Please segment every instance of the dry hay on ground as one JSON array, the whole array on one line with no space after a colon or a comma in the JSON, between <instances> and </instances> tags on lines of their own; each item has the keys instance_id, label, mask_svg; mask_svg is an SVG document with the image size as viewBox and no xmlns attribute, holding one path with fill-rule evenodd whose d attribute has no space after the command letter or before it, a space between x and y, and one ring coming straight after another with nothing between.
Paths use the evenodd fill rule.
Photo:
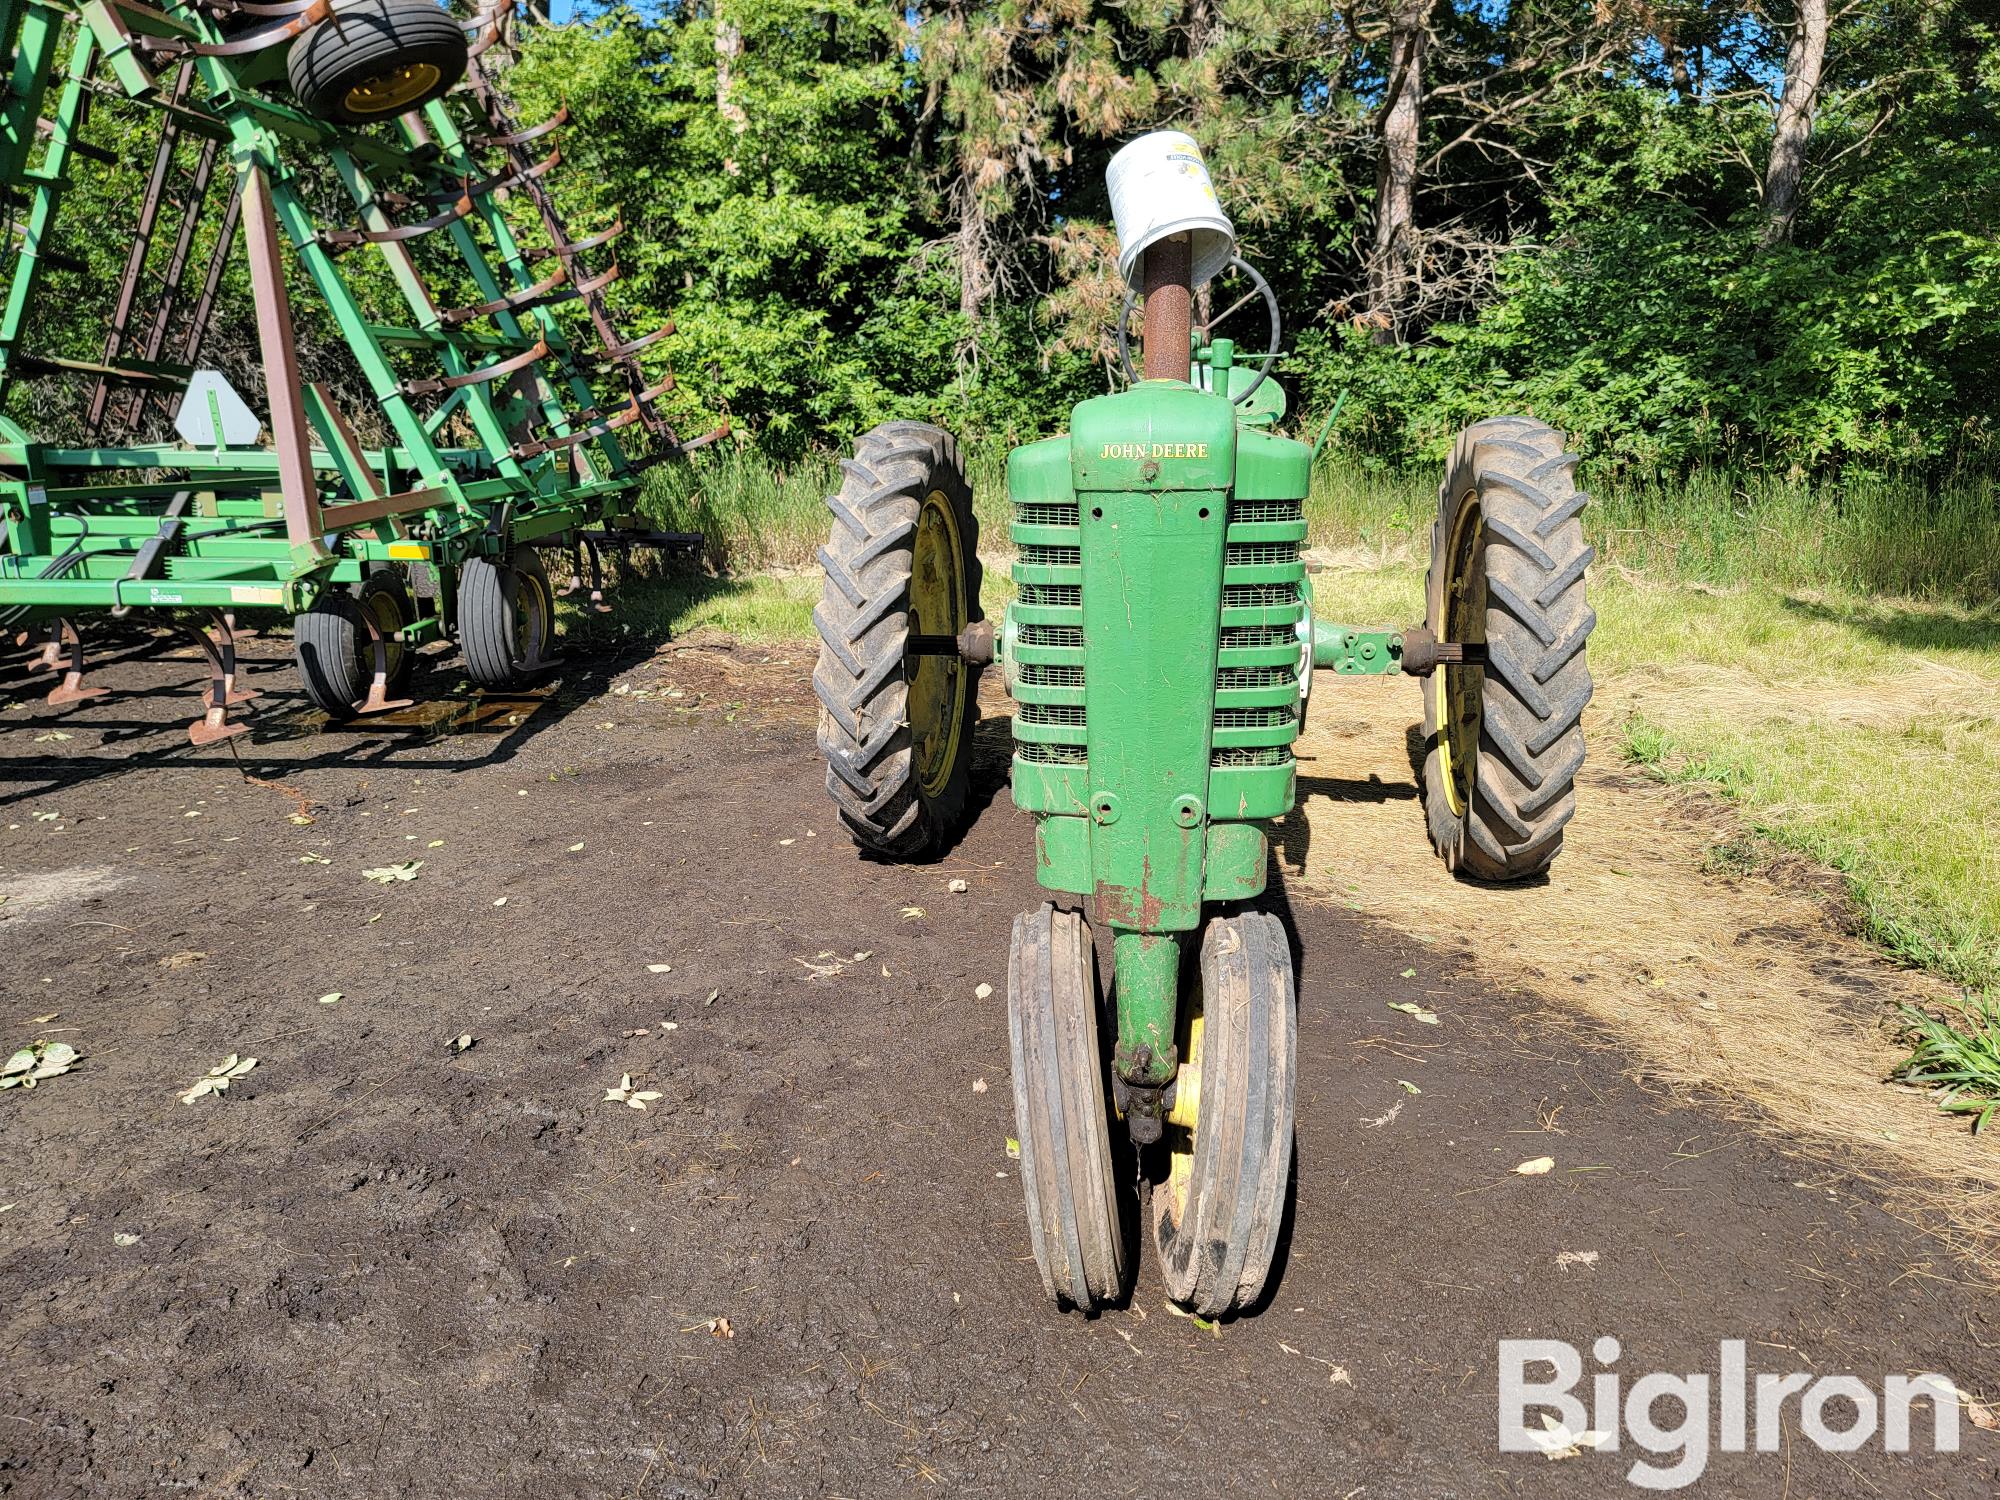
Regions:
<instances>
[{"instance_id":1,"label":"dry hay on ground","mask_svg":"<svg viewBox=\"0 0 2000 1500\"><path fill-rule=\"evenodd\" d=\"M1775 1128L1863 1175L1890 1181L1947 1238L1981 1241L2000 1233L2000 1152L1938 1113L1926 1094L1884 1083L1902 1053L1887 1023L1897 1002L1943 1002L1955 992L1941 981L1901 968L1844 931L1840 897L1823 874L1795 859L1727 879L1704 872L1705 856L1735 825L1727 808L1607 768L1610 724L1629 706L1622 684L1602 692L1586 724L1594 746L1564 850L1546 881L1496 889L1453 880L1426 841L1411 754L1420 702L1411 683L1393 678L1324 683L1300 743L1300 808L1281 830L1281 857L1290 876L1460 956L1479 974L1522 988L1606 1027L1634 1050L1633 1071L1678 1092L1742 1102ZM1883 710L1829 692L1805 711L1833 717ZM1756 688L1761 708L1770 709L1770 688Z\"/></svg>"}]
</instances>

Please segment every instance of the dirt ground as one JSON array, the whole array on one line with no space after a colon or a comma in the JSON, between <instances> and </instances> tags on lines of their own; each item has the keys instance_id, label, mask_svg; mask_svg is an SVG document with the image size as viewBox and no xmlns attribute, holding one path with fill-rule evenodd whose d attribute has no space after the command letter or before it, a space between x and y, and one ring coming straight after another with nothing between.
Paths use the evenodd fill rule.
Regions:
<instances>
[{"instance_id":1,"label":"dirt ground","mask_svg":"<svg viewBox=\"0 0 2000 1500\"><path fill-rule=\"evenodd\" d=\"M1480 977L1466 957L1279 875L1270 900L1297 937L1301 1044L1296 1207L1269 1305L1214 1330L1171 1314L1149 1264L1126 1305L1089 1320L1044 1306L1013 1173L1004 990L1010 920L1035 901L1030 823L1006 799L1000 707L981 726L981 815L948 859L916 868L863 863L835 832L812 745L806 651L688 643L572 666L546 695L475 704L440 664L424 707L362 730L326 730L295 695L279 642L253 647L254 732L232 749L187 746L196 662L138 639L101 676L121 693L52 718L10 660L0 748L0 1016L10 1048L38 1035L80 1047L82 1065L0 1105L0 1495L394 1497L1203 1494L1410 1497L1626 1494L1633 1451L1503 1455L1494 1439L1498 1339L1619 1339L1618 1372L1717 1370L1719 1340L1745 1339L1752 1371L1885 1376L1937 1370L1986 1397L2000 1385L2000 1318L1957 1259L1838 1159L1631 1082L1632 1053L1574 1006ZM1959 1454L1824 1453L1801 1439L1795 1402L1777 1453L1713 1456L1692 1494L1766 1497L1987 1496L2000 1492L2000 1438L1962 1422ZM1415 809L1362 779L1319 791L1421 840ZM183 1105L176 1096L231 1053L259 1060L224 1093ZM1626 984L1620 975L1547 956L1542 967L1570 986ZM361 872L416 860L416 878L379 885ZM1436 1027L1386 1008L1407 999L1436 1010ZM604 1098L628 1074L644 1111Z\"/></svg>"}]
</instances>

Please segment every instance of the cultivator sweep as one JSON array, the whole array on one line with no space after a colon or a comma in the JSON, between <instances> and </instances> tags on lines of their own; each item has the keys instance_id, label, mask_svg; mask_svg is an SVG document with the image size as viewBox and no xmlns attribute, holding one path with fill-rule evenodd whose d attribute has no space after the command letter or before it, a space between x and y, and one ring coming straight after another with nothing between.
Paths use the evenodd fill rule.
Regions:
<instances>
[{"instance_id":1,"label":"cultivator sweep","mask_svg":"<svg viewBox=\"0 0 2000 1500\"><path fill-rule=\"evenodd\" d=\"M816 677L828 787L855 842L875 856L922 856L951 839L967 807L977 672L997 660L1014 701L1012 795L1035 819L1039 882L1088 906L1047 904L1016 919L1009 965L1009 1021L1020 1170L1034 1255L1049 1295L1087 1310L1122 1296L1127 1274L1124 1205L1109 1119L1120 1116L1148 1205L1149 1237L1171 1296L1207 1316L1253 1307L1265 1293L1291 1183L1296 1037L1291 939L1275 915L1254 908L1267 883L1267 824L1295 806L1297 739L1316 666L1347 676L1404 672L1425 679L1423 789L1431 839L1450 869L1479 880L1519 880L1545 871L1560 847L1584 750L1578 720L1590 695L1581 508L1560 434L1525 417L1496 418L1461 434L1441 486L1424 625L1400 632L1319 621L1302 551L1313 448L1273 433L1287 406L1273 372L1282 341L1277 297L1241 259L1193 139L1164 131L1133 142L1112 161L1110 184L1128 296L1118 336L1131 388L1077 405L1067 434L1017 448L1008 459L1016 594L997 629L980 618L976 520L953 438L920 423L887 423L861 439L832 507ZM1113 1041L1099 1045L1101 1002L1092 918L1111 931ZM1217 326L1261 302L1266 338L1249 360ZM1225 276L1243 295L1197 325L1196 293ZM1132 367L1125 322L1143 298L1143 371Z\"/></svg>"},{"instance_id":2,"label":"cultivator sweep","mask_svg":"<svg viewBox=\"0 0 2000 1500\"><path fill-rule=\"evenodd\" d=\"M7 276L0 340L0 627L45 633L41 664L61 675L52 704L86 698L85 624L93 614L144 611L196 637L212 671L195 743L237 734L234 633L243 618L289 617L307 696L336 717L397 707L414 647L452 637L479 686L518 687L550 658L554 598L536 549L569 546L602 606L601 550L638 544L693 549L699 538L611 526L645 463L677 457L723 434L681 441L655 406L673 377L649 378L641 361L673 333L671 323L628 338L607 305L623 222L573 234L548 191L568 113L523 127L495 82L514 14L506 0L461 21L428 0L87 0L73 11L37 0L0 0L0 31L11 65L0 101L0 191L5 194ZM202 358L247 323L255 337L237 363L261 370L268 406L261 419ZM102 281L92 271L111 233L126 247L97 348L74 347ZM294 307L320 332L306 375ZM77 162L95 163L84 213L75 212ZM588 336L572 343L561 315L584 311ZM644 434L645 459L622 449L619 434Z\"/></svg>"}]
</instances>

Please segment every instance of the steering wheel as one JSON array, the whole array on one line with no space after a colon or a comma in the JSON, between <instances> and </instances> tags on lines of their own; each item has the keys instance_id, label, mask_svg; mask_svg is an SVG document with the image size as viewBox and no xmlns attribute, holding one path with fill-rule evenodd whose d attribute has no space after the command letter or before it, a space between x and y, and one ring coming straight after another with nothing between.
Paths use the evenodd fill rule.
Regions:
<instances>
[{"instance_id":1,"label":"steering wheel","mask_svg":"<svg viewBox=\"0 0 2000 1500\"><path fill-rule=\"evenodd\" d=\"M1239 256L1233 256L1225 270L1239 269L1253 281L1252 290L1225 309L1195 328L1205 345L1209 341L1212 331L1259 296L1263 299L1267 313L1268 341L1255 378L1242 392L1232 398L1234 404L1243 405L1266 379L1280 352L1282 328L1279 303L1267 280L1253 267ZM1132 359L1129 335L1130 316L1138 301L1138 293L1129 286L1124 294L1118 326L1118 349L1122 369L1129 383L1137 384L1140 378Z\"/></svg>"}]
</instances>

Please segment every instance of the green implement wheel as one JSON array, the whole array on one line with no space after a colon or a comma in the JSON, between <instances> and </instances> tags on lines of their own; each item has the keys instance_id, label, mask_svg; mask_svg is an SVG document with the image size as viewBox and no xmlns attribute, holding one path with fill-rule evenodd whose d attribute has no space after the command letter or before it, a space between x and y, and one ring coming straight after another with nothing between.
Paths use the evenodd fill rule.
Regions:
<instances>
[{"instance_id":1,"label":"green implement wheel","mask_svg":"<svg viewBox=\"0 0 2000 1500\"><path fill-rule=\"evenodd\" d=\"M553 645L554 598L537 551L529 547L518 547L502 558L475 557L465 564L458 579L457 620L461 649L468 676L478 687L503 691L523 687L548 662Z\"/></svg>"},{"instance_id":2,"label":"green implement wheel","mask_svg":"<svg viewBox=\"0 0 2000 1500\"><path fill-rule=\"evenodd\" d=\"M1207 925L1201 951L1201 994L1198 1004L1183 1006L1180 1046L1183 1058L1166 1118L1166 1176L1151 1183L1149 1217L1155 1253L1173 1299L1210 1318L1254 1305L1264 1291L1276 1250L1290 1180L1296 1096L1296 1021L1291 953L1283 925L1268 913L1213 918Z\"/></svg>"},{"instance_id":3,"label":"green implement wheel","mask_svg":"<svg viewBox=\"0 0 2000 1500\"><path fill-rule=\"evenodd\" d=\"M1585 571L1594 557L1577 518L1589 498L1573 486L1576 456L1565 451L1562 434L1530 418L1502 416L1469 427L1457 439L1442 488L1427 581L1427 625L1439 641L1483 647L1484 662L1438 666L1426 685L1424 789L1429 832L1434 846L1452 871L1483 881L1513 881L1542 873L1555 858L1575 807L1574 784L1585 755L1580 718L1593 693L1584 650L1596 619L1585 598Z\"/></svg>"},{"instance_id":4,"label":"green implement wheel","mask_svg":"<svg viewBox=\"0 0 2000 1500\"><path fill-rule=\"evenodd\" d=\"M348 719L361 711L367 702L376 667L374 643L378 633L383 640L386 663L385 696L399 696L407 688L414 657L398 634L414 620L414 609L401 575L388 568L372 572L350 592L330 593L294 619L294 660L309 701L335 719Z\"/></svg>"},{"instance_id":5,"label":"green implement wheel","mask_svg":"<svg viewBox=\"0 0 2000 1500\"><path fill-rule=\"evenodd\" d=\"M469 46L458 22L431 0L353 0L304 32L292 45L286 61L289 84L308 115L342 125L363 125L414 110L444 94L465 73Z\"/></svg>"},{"instance_id":6,"label":"green implement wheel","mask_svg":"<svg viewBox=\"0 0 2000 1500\"><path fill-rule=\"evenodd\" d=\"M1124 1237L1112 1167L1103 1052L1099 1048L1096 1022L1099 999L1095 954L1089 926L1080 915L1045 905L1015 920L1009 962L1009 1024L1019 1163L1033 1251L1047 1294L1060 1302L1088 1311L1119 1296L1124 1280Z\"/></svg>"},{"instance_id":7,"label":"green implement wheel","mask_svg":"<svg viewBox=\"0 0 2000 1500\"><path fill-rule=\"evenodd\" d=\"M944 642L981 618L977 524L955 441L947 431L924 424L900 421L881 424L863 437L844 467L841 489L827 500L834 517L828 542L819 555L824 572L823 596L812 617L822 645L813 681L821 707L818 742L828 767L827 788L851 837L865 851L888 856L920 856L941 847L958 831L969 793L978 668L949 650L912 651L917 636Z\"/></svg>"}]
</instances>

